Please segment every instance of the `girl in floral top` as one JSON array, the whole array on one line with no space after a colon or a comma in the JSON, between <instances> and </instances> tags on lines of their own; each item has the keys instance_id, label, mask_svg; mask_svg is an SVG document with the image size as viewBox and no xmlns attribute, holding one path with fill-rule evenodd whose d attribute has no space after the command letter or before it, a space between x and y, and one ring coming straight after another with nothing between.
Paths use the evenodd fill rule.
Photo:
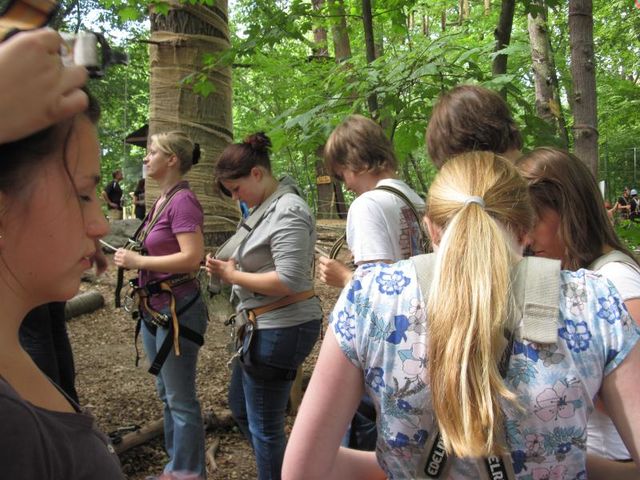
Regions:
<instances>
[{"instance_id":1,"label":"girl in floral top","mask_svg":"<svg viewBox=\"0 0 640 480\"><path fill-rule=\"evenodd\" d=\"M560 273L556 343L543 344L524 339L520 325L509 325L511 273L521 260L522 245L534 218L525 183L509 162L488 152L474 152L447 161L431 187L428 198L426 223L437 251L432 287L428 299L421 292L413 260L361 267L339 299L331 317L331 325L288 445L283 472L285 479L346 478L428 478L431 447L437 429L448 456L447 469L438 478L467 479L488 478L479 459L500 456L517 480L586 479L586 425L596 393L603 399L636 462L640 445L640 408L635 391L640 378L640 349L636 345L640 335L613 286L600 276L584 270ZM375 454L338 448L340 437L364 390L372 397L378 414L378 440ZM505 331L514 332L505 356ZM498 368L504 355L506 368Z\"/></svg>"}]
</instances>

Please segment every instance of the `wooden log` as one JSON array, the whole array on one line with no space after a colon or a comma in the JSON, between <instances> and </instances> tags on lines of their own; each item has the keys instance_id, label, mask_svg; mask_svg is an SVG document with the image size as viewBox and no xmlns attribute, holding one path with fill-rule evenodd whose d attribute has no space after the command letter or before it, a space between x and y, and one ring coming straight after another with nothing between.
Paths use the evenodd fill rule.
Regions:
<instances>
[{"instance_id":1,"label":"wooden log","mask_svg":"<svg viewBox=\"0 0 640 480\"><path fill-rule=\"evenodd\" d=\"M86 313L90 313L103 307L105 302L103 295L99 292L95 290L91 290L79 294L75 296L66 303L65 308L65 318L68 320L72 318Z\"/></svg>"},{"instance_id":2,"label":"wooden log","mask_svg":"<svg viewBox=\"0 0 640 480\"><path fill-rule=\"evenodd\" d=\"M145 443L163 434L163 419L153 421L137 430L125 434L119 437L111 434L112 442L116 453L120 454L130 449ZM232 427L235 423L229 410L225 409L219 415L212 411L203 412L203 422L206 430L212 430L217 428L228 429Z\"/></svg>"}]
</instances>

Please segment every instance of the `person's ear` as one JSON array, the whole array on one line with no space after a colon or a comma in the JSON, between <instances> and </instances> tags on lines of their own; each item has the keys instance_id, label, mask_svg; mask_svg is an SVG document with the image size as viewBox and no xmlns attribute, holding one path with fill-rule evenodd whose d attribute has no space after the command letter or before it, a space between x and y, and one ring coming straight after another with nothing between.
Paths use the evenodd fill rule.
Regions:
<instances>
[{"instance_id":1,"label":"person's ear","mask_svg":"<svg viewBox=\"0 0 640 480\"><path fill-rule=\"evenodd\" d=\"M250 174L254 180L259 181L263 179L264 173L263 169L258 166L255 166L251 168Z\"/></svg>"},{"instance_id":2,"label":"person's ear","mask_svg":"<svg viewBox=\"0 0 640 480\"><path fill-rule=\"evenodd\" d=\"M177 156L175 154L171 154L168 160L168 165L171 166L177 165L179 161L178 160Z\"/></svg>"},{"instance_id":3,"label":"person's ear","mask_svg":"<svg viewBox=\"0 0 640 480\"><path fill-rule=\"evenodd\" d=\"M434 250L439 244L441 239L442 231L441 227L433 223L428 216L424 216L424 223L427 228L428 234L431 240Z\"/></svg>"}]
</instances>

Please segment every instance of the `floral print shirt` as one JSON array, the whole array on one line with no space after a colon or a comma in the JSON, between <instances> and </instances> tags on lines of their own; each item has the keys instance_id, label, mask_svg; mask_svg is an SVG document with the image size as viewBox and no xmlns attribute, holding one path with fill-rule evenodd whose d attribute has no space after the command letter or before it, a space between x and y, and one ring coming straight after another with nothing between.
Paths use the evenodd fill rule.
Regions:
<instances>
[{"instance_id":1,"label":"floral print shirt","mask_svg":"<svg viewBox=\"0 0 640 480\"><path fill-rule=\"evenodd\" d=\"M595 273L585 270L574 272L562 271L557 343L550 345L533 343L526 340L514 341L505 383L518 395L522 411L505 405L507 440L517 480L563 480L586 479L586 423L603 378L619 365L639 339L640 332L626 310L613 285ZM350 361L363 371L365 390L373 400L377 411L377 459L390 479L426 478L422 473L426 457L425 445L434 425L429 385L425 383L427 360L427 341L425 301L420 289L413 264L409 259L390 265L363 265L356 272L350 285L344 289L331 315L331 326L341 348ZM452 459L448 479L478 479L476 461Z\"/></svg>"}]
</instances>

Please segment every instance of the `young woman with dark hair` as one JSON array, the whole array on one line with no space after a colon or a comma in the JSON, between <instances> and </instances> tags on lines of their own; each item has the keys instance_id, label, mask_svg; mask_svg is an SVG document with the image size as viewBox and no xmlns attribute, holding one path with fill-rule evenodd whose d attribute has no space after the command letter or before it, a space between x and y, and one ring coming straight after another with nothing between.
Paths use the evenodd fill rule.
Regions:
<instances>
[{"instance_id":1,"label":"young woman with dark hair","mask_svg":"<svg viewBox=\"0 0 640 480\"><path fill-rule=\"evenodd\" d=\"M529 191L536 214L536 223L530 234L529 248L534 255L561 260L563 268L570 270L585 268L596 270L614 284L630 313L636 321L640 321L640 265L635 257L618 237L608 216L597 182L585 164L572 153L544 146L526 154L517 162L517 166L529 185ZM630 460L630 455L611 421L603 411L596 409L590 419L588 445L589 451L613 460Z\"/></svg>"},{"instance_id":2,"label":"young woman with dark hair","mask_svg":"<svg viewBox=\"0 0 640 480\"><path fill-rule=\"evenodd\" d=\"M235 201L244 201L251 210L249 217L243 220L236 233L216 254L216 259L208 254L206 264L209 273L232 285L232 296L236 305L236 322L243 318L248 322L245 326L238 357L234 362L229 391L229 406L240 428L252 445L256 458L259 479L279 479L286 442L284 427L288 399L296 371L311 351L320 332L322 313L319 301L313 291L312 265L316 238L315 220L299 189L289 176L279 180L272 174L269 156L270 141L264 133L256 133L239 143L228 146L218 160L215 170L216 179Z\"/></svg>"},{"instance_id":3,"label":"young woman with dark hair","mask_svg":"<svg viewBox=\"0 0 640 480\"><path fill-rule=\"evenodd\" d=\"M117 457L107 438L95 429L93 417L85 413L43 374L19 344L18 329L27 312L44 303L67 300L77 293L83 272L91 267L98 255L97 240L107 233L108 225L102 213L96 191L100 176L100 154L96 125L99 115L98 105L91 99L86 111L22 140L0 145L0 304L2 308L0 327L0 419L2 430L0 437L0 471L3 478L91 480L110 480L123 478Z\"/></svg>"},{"instance_id":4,"label":"young woman with dark hair","mask_svg":"<svg viewBox=\"0 0 640 480\"><path fill-rule=\"evenodd\" d=\"M433 109L426 132L427 151L433 163L439 168L451 157L473 151L491 151L514 161L519 157L523 145L521 135L506 102L498 93L478 85L465 84L457 86L442 94L438 99Z\"/></svg>"}]
</instances>

